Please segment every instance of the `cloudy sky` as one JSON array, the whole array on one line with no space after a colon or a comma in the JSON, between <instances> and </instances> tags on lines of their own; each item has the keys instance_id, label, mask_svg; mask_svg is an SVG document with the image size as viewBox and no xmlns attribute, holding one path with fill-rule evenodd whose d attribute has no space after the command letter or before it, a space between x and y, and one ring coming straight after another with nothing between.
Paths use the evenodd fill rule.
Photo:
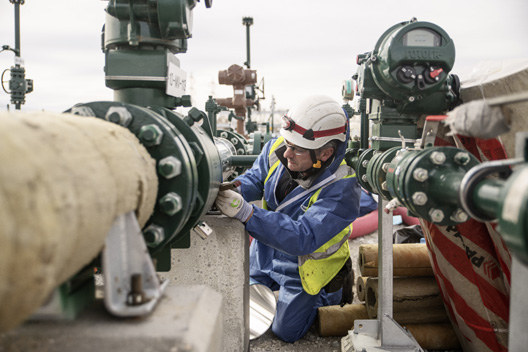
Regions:
<instances>
[{"instance_id":1,"label":"cloudy sky","mask_svg":"<svg viewBox=\"0 0 528 352\"><path fill-rule=\"evenodd\" d=\"M218 85L218 71L226 69L232 64L243 65L246 59L246 33L241 17L252 16L255 24L251 27L251 68L257 70L259 82L264 76L266 99L262 103L262 108L269 109L273 95L279 109L286 109L304 96L319 93L326 94L341 101L341 82L356 72L355 55L372 50L380 35L392 25L415 17L421 21L432 22L442 27L455 42L457 57L453 73L469 77L473 69L485 61L502 62L513 59L528 59L528 48L526 44L528 4L527 0L397 0L360 1L356 0L214 0L212 8L207 9L203 1L194 9L193 37L188 41L188 52L179 56L181 67L188 75L187 93L192 94L196 106L202 110L207 96L226 97L232 95L232 88ZM100 48L100 32L105 19L106 0L27 0L21 8L22 54L27 70L26 77L34 80L35 90L27 96L23 110L35 110L62 111L77 103L100 100L112 100L112 91L104 86L104 57ZM0 0L0 44L14 46L14 6L7 0ZM0 67L2 71L14 64L14 54L5 51L0 54ZM5 111L10 97L0 89L0 111Z\"/></svg>"}]
</instances>

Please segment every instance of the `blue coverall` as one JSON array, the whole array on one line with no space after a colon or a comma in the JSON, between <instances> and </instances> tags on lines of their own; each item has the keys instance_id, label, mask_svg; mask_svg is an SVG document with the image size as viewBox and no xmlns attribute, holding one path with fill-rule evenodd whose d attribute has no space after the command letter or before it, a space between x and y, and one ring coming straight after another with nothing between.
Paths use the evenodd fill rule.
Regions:
<instances>
[{"instance_id":1,"label":"blue coverall","mask_svg":"<svg viewBox=\"0 0 528 352\"><path fill-rule=\"evenodd\" d=\"M278 205L275 194L275 189L282 174L289 171L282 164L274 170L268 181L264 184L270 168L268 157L271 147L276 140L271 140L264 147L251 169L236 179L241 181L240 191L246 201L260 200L264 195L269 211L253 205L253 215L246 224L246 230L254 237L250 249L250 281L263 284L274 290L279 289L279 294L276 313L271 330L281 339L287 342L293 342L303 337L315 320L318 307L339 304L341 300L342 290L328 294L323 288L317 295L310 295L303 290L298 267L298 256L312 253L355 220L359 212L360 188L355 177L341 179L323 188L316 202L305 212L309 200L316 189L278 211L274 211L279 205L288 201L304 191L300 185L295 188ZM311 184L314 185L335 173L344 157L346 147L346 143L339 143L333 163Z\"/></svg>"}]
</instances>

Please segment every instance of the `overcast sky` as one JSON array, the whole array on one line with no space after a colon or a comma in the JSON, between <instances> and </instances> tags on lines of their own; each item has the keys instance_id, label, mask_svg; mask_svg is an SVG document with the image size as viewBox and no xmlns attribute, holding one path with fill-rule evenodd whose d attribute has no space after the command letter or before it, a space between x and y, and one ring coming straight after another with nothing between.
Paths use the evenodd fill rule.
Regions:
<instances>
[{"instance_id":1,"label":"overcast sky","mask_svg":"<svg viewBox=\"0 0 528 352\"><path fill-rule=\"evenodd\" d=\"M232 95L232 88L218 85L218 71L226 69L232 64L243 65L246 59L246 33L241 17L248 16L254 17L254 24L251 28L251 68L257 70L259 83L264 76L266 99L262 103L263 109L269 109L272 95L276 98L277 108L286 109L298 100L308 95L322 93L341 101L341 83L357 71L356 54L373 50L376 42L383 32L394 24L416 17L420 21L432 22L442 27L454 40L457 56L453 73L467 77L480 62L491 60L498 62L513 59L527 59L528 4L527 0L387 0L369 1L347 0L214 0L212 8L207 9L203 0L194 10L193 37L189 39L187 53L178 55L182 68L188 75L187 93L192 94L197 108L204 110L204 102L210 94L220 98ZM27 96L23 110L35 110L62 111L80 102L113 99L112 91L104 86L104 56L100 48L100 32L105 19L106 0L27 0L21 8L22 54L26 68L26 77L34 80L34 91ZM7 0L0 0L0 44L14 46L14 6ZM5 51L0 54L0 67L1 71L13 65L14 54ZM5 111L10 97L0 89L0 111Z\"/></svg>"}]
</instances>

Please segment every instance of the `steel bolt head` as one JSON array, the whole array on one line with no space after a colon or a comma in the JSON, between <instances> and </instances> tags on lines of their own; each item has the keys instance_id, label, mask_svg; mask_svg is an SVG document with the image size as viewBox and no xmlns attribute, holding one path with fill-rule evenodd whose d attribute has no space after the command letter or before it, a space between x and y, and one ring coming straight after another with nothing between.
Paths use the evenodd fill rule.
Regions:
<instances>
[{"instance_id":1,"label":"steel bolt head","mask_svg":"<svg viewBox=\"0 0 528 352\"><path fill-rule=\"evenodd\" d=\"M433 163L439 165L443 164L446 160L446 156L443 152L437 151L435 151L430 154L430 158Z\"/></svg>"},{"instance_id":2,"label":"steel bolt head","mask_svg":"<svg viewBox=\"0 0 528 352\"><path fill-rule=\"evenodd\" d=\"M415 205L423 206L424 205L427 203L428 199L427 195L423 192L415 192L412 196L412 200Z\"/></svg>"},{"instance_id":3,"label":"steel bolt head","mask_svg":"<svg viewBox=\"0 0 528 352\"><path fill-rule=\"evenodd\" d=\"M468 164L471 159L470 158L469 154L466 152L457 152L454 157L454 161L457 163L461 165L465 165Z\"/></svg>"},{"instance_id":4,"label":"steel bolt head","mask_svg":"<svg viewBox=\"0 0 528 352\"><path fill-rule=\"evenodd\" d=\"M153 224L151 224L144 230L143 231L143 235L147 246L151 247L155 247L157 246L165 239L164 230L161 226Z\"/></svg>"},{"instance_id":5,"label":"steel bolt head","mask_svg":"<svg viewBox=\"0 0 528 352\"><path fill-rule=\"evenodd\" d=\"M201 120L202 120L204 114L200 110L196 108L192 108L188 113L188 115L193 121L198 122Z\"/></svg>"},{"instance_id":6,"label":"steel bolt head","mask_svg":"<svg viewBox=\"0 0 528 352\"><path fill-rule=\"evenodd\" d=\"M429 212L429 216L432 222L438 223L440 222L444 219L444 215L443 211L439 209L431 208Z\"/></svg>"},{"instance_id":7,"label":"steel bolt head","mask_svg":"<svg viewBox=\"0 0 528 352\"><path fill-rule=\"evenodd\" d=\"M177 176L181 174L182 164L180 160L174 156L169 156L160 160L158 164L158 173L162 175L165 179L170 179Z\"/></svg>"},{"instance_id":8,"label":"steel bolt head","mask_svg":"<svg viewBox=\"0 0 528 352\"><path fill-rule=\"evenodd\" d=\"M238 149L237 150L237 155L243 155L245 154L245 150L241 148L240 148Z\"/></svg>"},{"instance_id":9,"label":"steel bolt head","mask_svg":"<svg viewBox=\"0 0 528 352\"><path fill-rule=\"evenodd\" d=\"M387 181L385 181L381 184L381 188L386 191L388 190L388 188Z\"/></svg>"},{"instance_id":10,"label":"steel bolt head","mask_svg":"<svg viewBox=\"0 0 528 352\"><path fill-rule=\"evenodd\" d=\"M180 196L176 193L172 192L165 194L159 201L159 204L162 211L166 214L170 216L172 216L181 211L182 207L182 200Z\"/></svg>"},{"instance_id":11,"label":"steel bolt head","mask_svg":"<svg viewBox=\"0 0 528 352\"><path fill-rule=\"evenodd\" d=\"M363 182L367 182L368 184L368 179L366 174L363 174L361 178Z\"/></svg>"},{"instance_id":12,"label":"steel bolt head","mask_svg":"<svg viewBox=\"0 0 528 352\"><path fill-rule=\"evenodd\" d=\"M128 126L132 119L132 115L131 114L125 107L121 106L113 106L108 109L108 110L105 116L105 118L107 121L115 123L120 125L124 127Z\"/></svg>"},{"instance_id":13,"label":"steel bolt head","mask_svg":"<svg viewBox=\"0 0 528 352\"><path fill-rule=\"evenodd\" d=\"M461 209L459 208L452 214L451 219L452 220L458 223L462 223L467 221L469 218L468 214Z\"/></svg>"},{"instance_id":14,"label":"steel bolt head","mask_svg":"<svg viewBox=\"0 0 528 352\"><path fill-rule=\"evenodd\" d=\"M362 167L367 168L369 161L370 160L363 160L362 165Z\"/></svg>"},{"instance_id":15,"label":"steel bolt head","mask_svg":"<svg viewBox=\"0 0 528 352\"><path fill-rule=\"evenodd\" d=\"M73 108L72 106L71 113L73 114L83 116L96 116L94 112L90 107L84 106L74 106Z\"/></svg>"},{"instance_id":16,"label":"steel bolt head","mask_svg":"<svg viewBox=\"0 0 528 352\"><path fill-rule=\"evenodd\" d=\"M428 178L428 172L426 169L420 168L416 168L413 172L413 177L416 181L423 182L427 180Z\"/></svg>"},{"instance_id":17,"label":"steel bolt head","mask_svg":"<svg viewBox=\"0 0 528 352\"><path fill-rule=\"evenodd\" d=\"M390 164L388 163L384 163L382 166L382 170L386 173L388 170Z\"/></svg>"},{"instance_id":18,"label":"steel bolt head","mask_svg":"<svg viewBox=\"0 0 528 352\"><path fill-rule=\"evenodd\" d=\"M232 137L234 138L230 138L232 139L230 140L233 145L235 145L239 142L237 138L236 137Z\"/></svg>"},{"instance_id":19,"label":"steel bolt head","mask_svg":"<svg viewBox=\"0 0 528 352\"><path fill-rule=\"evenodd\" d=\"M154 146L160 144L163 136L163 132L161 130L156 124L152 124L142 126L139 132L139 138L142 143L146 146Z\"/></svg>"}]
</instances>

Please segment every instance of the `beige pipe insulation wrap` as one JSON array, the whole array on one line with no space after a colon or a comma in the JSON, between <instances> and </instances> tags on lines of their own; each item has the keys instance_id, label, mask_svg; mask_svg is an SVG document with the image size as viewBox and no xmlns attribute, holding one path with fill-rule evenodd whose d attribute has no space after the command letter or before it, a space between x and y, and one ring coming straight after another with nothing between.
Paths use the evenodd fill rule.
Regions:
<instances>
[{"instance_id":1,"label":"beige pipe insulation wrap","mask_svg":"<svg viewBox=\"0 0 528 352\"><path fill-rule=\"evenodd\" d=\"M322 337L335 336L346 336L350 330L353 330L355 319L368 319L367 310L365 304L348 304L342 307L338 305L321 307L318 308L318 314L315 322L318 335ZM407 324L403 325L413 336L421 347L428 350L456 350L460 349L460 344L457 336L451 324L449 323L426 323L422 324Z\"/></svg>"},{"instance_id":2,"label":"beige pipe insulation wrap","mask_svg":"<svg viewBox=\"0 0 528 352\"><path fill-rule=\"evenodd\" d=\"M438 323L434 324L405 324L404 326L413 336L422 348L428 350L438 350L442 351L449 350L460 350L461 346L457 336L451 324L449 323Z\"/></svg>"},{"instance_id":3,"label":"beige pipe insulation wrap","mask_svg":"<svg viewBox=\"0 0 528 352\"><path fill-rule=\"evenodd\" d=\"M400 324L413 323L428 323L449 322L447 314L440 295L439 289L434 277L398 277L393 280L393 319ZM378 278L371 277L367 280L366 287L366 303L368 314L370 319L376 319L378 312L378 305L381 294L378 290Z\"/></svg>"},{"instance_id":4,"label":"beige pipe insulation wrap","mask_svg":"<svg viewBox=\"0 0 528 352\"><path fill-rule=\"evenodd\" d=\"M359 301L365 301L366 282L367 282L368 277L367 277L359 276L356 283L356 289L357 297Z\"/></svg>"},{"instance_id":5,"label":"beige pipe insulation wrap","mask_svg":"<svg viewBox=\"0 0 528 352\"><path fill-rule=\"evenodd\" d=\"M152 214L157 192L157 180L155 162L131 132L117 125L95 118L64 114L36 112L27 114L0 113L0 332L13 328L41 306L53 289L70 277L96 257L102 248L107 234L116 216L135 210L139 222L142 227Z\"/></svg>"},{"instance_id":6,"label":"beige pipe insulation wrap","mask_svg":"<svg viewBox=\"0 0 528 352\"><path fill-rule=\"evenodd\" d=\"M433 276L433 273L426 244L393 244L393 276ZM378 276L378 244L365 244L359 246L358 266L360 270L361 276Z\"/></svg>"},{"instance_id":7,"label":"beige pipe insulation wrap","mask_svg":"<svg viewBox=\"0 0 528 352\"><path fill-rule=\"evenodd\" d=\"M338 305L319 307L317 317L315 323L318 335L323 337L330 336L345 336L349 330L352 330L356 319L368 319L367 309L365 304L347 304L342 307Z\"/></svg>"}]
</instances>

